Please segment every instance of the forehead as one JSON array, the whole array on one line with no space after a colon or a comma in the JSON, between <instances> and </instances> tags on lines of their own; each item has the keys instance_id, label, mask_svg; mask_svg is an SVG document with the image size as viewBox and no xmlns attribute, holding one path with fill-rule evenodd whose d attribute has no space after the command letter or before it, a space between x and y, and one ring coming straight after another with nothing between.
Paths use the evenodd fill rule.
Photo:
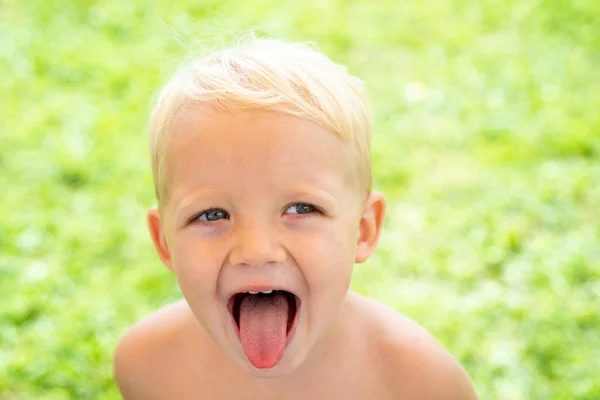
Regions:
<instances>
[{"instance_id":1,"label":"forehead","mask_svg":"<svg viewBox=\"0 0 600 400\"><path fill-rule=\"evenodd\" d=\"M353 177L347 142L332 132L309 120L277 112L257 110L233 112L226 112L205 106L183 110L173 122L169 149L165 155L165 187L174 203L191 190L197 190L205 186L230 186L235 183L242 190L250 190L255 186L279 188L293 183L328 187L332 190L337 186L351 185Z\"/></svg>"}]
</instances>

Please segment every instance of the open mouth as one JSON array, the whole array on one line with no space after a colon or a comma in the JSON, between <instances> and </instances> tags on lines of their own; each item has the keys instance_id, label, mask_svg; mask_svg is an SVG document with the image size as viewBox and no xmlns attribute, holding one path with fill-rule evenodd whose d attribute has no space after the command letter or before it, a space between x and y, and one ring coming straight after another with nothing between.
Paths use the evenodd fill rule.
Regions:
<instances>
[{"instance_id":1,"label":"open mouth","mask_svg":"<svg viewBox=\"0 0 600 400\"><path fill-rule=\"evenodd\" d=\"M300 299L292 293L284 290L269 290L262 292L245 292L237 293L230 298L228 306L232 321L235 325L237 334L243 349L250 362L257 368L270 368L277 364L283 357L285 348L292 338L297 324L300 307Z\"/></svg>"},{"instance_id":2,"label":"open mouth","mask_svg":"<svg viewBox=\"0 0 600 400\"><path fill-rule=\"evenodd\" d=\"M269 293L265 292L252 293L248 292L242 293L238 293L232 296L229 301L228 307L231 314L239 331L240 327L240 311L243 300L249 296L258 296L265 299L272 298L279 294L283 295L288 304L288 314L286 328L286 334L289 334L293 326L296 319L296 315L299 308L300 302L299 298L292 293L284 290L274 290Z\"/></svg>"}]
</instances>

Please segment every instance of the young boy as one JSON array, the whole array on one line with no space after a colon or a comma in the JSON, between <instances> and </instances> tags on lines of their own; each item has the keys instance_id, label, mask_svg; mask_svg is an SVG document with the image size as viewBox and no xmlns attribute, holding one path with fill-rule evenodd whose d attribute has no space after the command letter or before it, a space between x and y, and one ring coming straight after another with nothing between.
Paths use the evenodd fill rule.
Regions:
<instances>
[{"instance_id":1,"label":"young boy","mask_svg":"<svg viewBox=\"0 0 600 400\"><path fill-rule=\"evenodd\" d=\"M162 262L176 275L185 300L166 306L138 323L123 336L115 355L115 376L124 399L476 399L476 395L466 374L450 355L421 326L380 303L348 291L353 265L367 260L376 247L384 219L385 203L383 194L371 191L370 121L361 81L349 75L345 69L309 47L272 40L255 40L200 58L183 67L164 89L151 119L150 146L158 206L149 210L148 223L153 243Z\"/></svg>"}]
</instances>

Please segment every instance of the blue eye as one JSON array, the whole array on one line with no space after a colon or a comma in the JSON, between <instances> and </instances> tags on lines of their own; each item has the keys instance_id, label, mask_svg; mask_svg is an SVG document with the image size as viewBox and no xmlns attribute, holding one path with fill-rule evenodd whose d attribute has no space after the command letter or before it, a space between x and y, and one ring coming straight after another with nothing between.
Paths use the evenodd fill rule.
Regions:
<instances>
[{"instance_id":1,"label":"blue eye","mask_svg":"<svg viewBox=\"0 0 600 400\"><path fill-rule=\"evenodd\" d=\"M208 222L223 219L229 219L229 214L225 211L221 209L211 209L204 212L195 218L197 220Z\"/></svg>"},{"instance_id":2,"label":"blue eye","mask_svg":"<svg viewBox=\"0 0 600 400\"><path fill-rule=\"evenodd\" d=\"M312 213L316 211L316 208L310 204L298 203L299 204L294 204L290 206L286 209L286 213L291 214L307 214Z\"/></svg>"}]
</instances>

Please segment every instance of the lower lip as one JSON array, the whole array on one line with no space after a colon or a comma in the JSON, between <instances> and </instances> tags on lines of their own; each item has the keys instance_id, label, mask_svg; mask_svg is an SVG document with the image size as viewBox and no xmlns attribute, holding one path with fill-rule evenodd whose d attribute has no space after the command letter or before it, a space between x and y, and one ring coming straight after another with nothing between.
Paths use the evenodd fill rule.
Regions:
<instances>
[{"instance_id":1,"label":"lower lip","mask_svg":"<svg viewBox=\"0 0 600 400\"><path fill-rule=\"evenodd\" d=\"M301 310L301 302L299 298L295 295L296 307L296 312L291 326L287 334L286 343L286 348L291 341L297 329L299 317ZM231 312L228 311L229 318L235 329L236 334L239 341L241 342L241 338L240 329L233 316Z\"/></svg>"}]
</instances>

